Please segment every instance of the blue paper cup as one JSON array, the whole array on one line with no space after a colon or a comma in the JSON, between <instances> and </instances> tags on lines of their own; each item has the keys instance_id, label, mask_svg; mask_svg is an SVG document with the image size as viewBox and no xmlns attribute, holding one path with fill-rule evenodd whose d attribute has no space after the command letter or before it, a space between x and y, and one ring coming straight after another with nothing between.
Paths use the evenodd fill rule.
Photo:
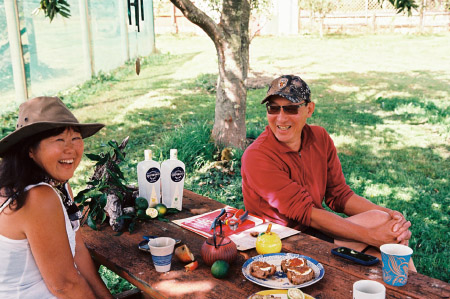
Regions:
<instances>
[{"instance_id":1,"label":"blue paper cup","mask_svg":"<svg viewBox=\"0 0 450 299\"><path fill-rule=\"evenodd\" d=\"M413 250L409 247L404 245L398 244L385 244L380 247L382 262L383 281L388 284L394 286L402 286L407 283L409 263Z\"/></svg>"},{"instance_id":2,"label":"blue paper cup","mask_svg":"<svg viewBox=\"0 0 450 299\"><path fill-rule=\"evenodd\" d=\"M165 237L158 237L160 238L151 239L148 243L152 257L153 263L157 272L166 272L170 271L172 255L174 250L175 240L171 238Z\"/></svg>"}]
</instances>

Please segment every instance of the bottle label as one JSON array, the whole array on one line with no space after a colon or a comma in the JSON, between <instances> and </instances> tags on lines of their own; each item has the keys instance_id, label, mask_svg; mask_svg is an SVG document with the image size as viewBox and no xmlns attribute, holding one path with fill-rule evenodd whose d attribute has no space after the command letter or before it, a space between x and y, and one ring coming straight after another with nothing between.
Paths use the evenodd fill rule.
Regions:
<instances>
[{"instance_id":1,"label":"bottle label","mask_svg":"<svg viewBox=\"0 0 450 299\"><path fill-rule=\"evenodd\" d=\"M160 177L160 170L158 168L154 167L151 167L146 173L146 178L149 183L154 183L158 181Z\"/></svg>"},{"instance_id":2,"label":"bottle label","mask_svg":"<svg viewBox=\"0 0 450 299\"><path fill-rule=\"evenodd\" d=\"M180 182L184 177L185 173L182 167L176 167L172 170L171 175L171 177L172 181L176 182Z\"/></svg>"}]
</instances>

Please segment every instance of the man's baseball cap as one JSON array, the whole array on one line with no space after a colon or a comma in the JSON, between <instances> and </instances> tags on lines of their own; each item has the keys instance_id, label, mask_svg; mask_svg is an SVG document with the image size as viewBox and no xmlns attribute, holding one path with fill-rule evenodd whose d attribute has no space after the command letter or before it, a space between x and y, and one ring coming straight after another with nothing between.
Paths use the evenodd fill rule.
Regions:
<instances>
[{"instance_id":1,"label":"man's baseball cap","mask_svg":"<svg viewBox=\"0 0 450 299\"><path fill-rule=\"evenodd\" d=\"M309 102L311 101L310 97L311 93L309 86L300 77L293 75L284 75L280 77L273 80L269 87L268 91L266 96L261 103L262 104L268 101L271 96L280 96L294 103Z\"/></svg>"}]
</instances>

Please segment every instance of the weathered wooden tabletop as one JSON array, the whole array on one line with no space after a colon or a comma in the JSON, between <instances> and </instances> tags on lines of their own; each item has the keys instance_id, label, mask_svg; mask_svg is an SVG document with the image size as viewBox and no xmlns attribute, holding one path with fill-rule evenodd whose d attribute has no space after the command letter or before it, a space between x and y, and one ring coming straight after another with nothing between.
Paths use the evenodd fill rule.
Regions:
<instances>
[{"instance_id":1,"label":"weathered wooden tabletop","mask_svg":"<svg viewBox=\"0 0 450 299\"><path fill-rule=\"evenodd\" d=\"M94 231L86 225L81 228L86 245L97 262L105 266L127 280L153 298L246 298L254 293L266 289L247 280L242 273L242 266L247 259L257 255L254 249L239 253L235 262L231 265L228 277L224 279L217 279L212 276L209 267L203 263L200 254L200 250L205 238L180 227L174 223L155 220L141 223L133 234L125 233L119 236L107 225L103 225L98 231ZM354 282L364 279L376 280L383 284L381 266L381 262L373 266L361 266L334 256L330 252L334 245L305 234L298 234L283 240L282 252L290 252L309 256L322 264L325 270L325 275L321 280L312 285L302 289L306 293L318 298L352 298L352 287ZM171 271L164 273L156 273L149 253L139 250L137 246L143 235L167 236L181 240L188 246L199 262L199 266L194 272L185 272L184 265L175 256L172 260ZM387 291L386 298L450 298L450 284L419 274L410 272L407 285L402 287L393 287L385 284ZM203 209L210 211L221 208L223 204L185 189L183 199L183 211L168 217L170 219L179 219L188 217L193 215L192 210Z\"/></svg>"}]
</instances>

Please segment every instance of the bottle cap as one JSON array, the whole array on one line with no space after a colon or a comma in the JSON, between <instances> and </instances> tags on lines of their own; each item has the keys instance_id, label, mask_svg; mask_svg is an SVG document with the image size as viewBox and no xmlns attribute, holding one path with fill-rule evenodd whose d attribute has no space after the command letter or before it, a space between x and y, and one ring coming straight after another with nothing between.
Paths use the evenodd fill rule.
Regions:
<instances>
[{"instance_id":1,"label":"bottle cap","mask_svg":"<svg viewBox=\"0 0 450 299\"><path fill-rule=\"evenodd\" d=\"M177 149L171 149L170 152L170 159L175 160L177 160Z\"/></svg>"},{"instance_id":2,"label":"bottle cap","mask_svg":"<svg viewBox=\"0 0 450 299\"><path fill-rule=\"evenodd\" d=\"M148 150L144 150L144 154L145 160L152 160L152 151L147 149Z\"/></svg>"}]
</instances>

